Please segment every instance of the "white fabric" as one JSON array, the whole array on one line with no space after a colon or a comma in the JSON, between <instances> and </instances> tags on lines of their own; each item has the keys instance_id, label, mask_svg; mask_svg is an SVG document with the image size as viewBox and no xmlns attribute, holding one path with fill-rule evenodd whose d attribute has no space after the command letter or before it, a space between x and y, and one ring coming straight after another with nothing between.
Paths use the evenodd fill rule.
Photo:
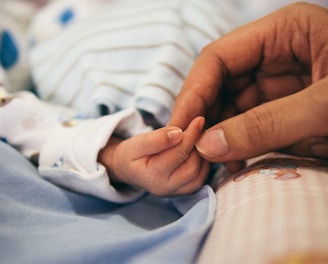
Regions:
<instances>
[{"instance_id":1,"label":"white fabric","mask_svg":"<svg viewBox=\"0 0 328 264\"><path fill-rule=\"evenodd\" d=\"M31 93L25 91L12 94L8 94L0 85L0 99L2 102L0 106L0 136L12 145L16 147L22 154L29 157L39 152L45 142L52 133L54 127L61 123L70 119L74 116L74 112L70 109L59 106L49 105L39 100Z\"/></svg>"},{"instance_id":2,"label":"white fabric","mask_svg":"<svg viewBox=\"0 0 328 264\"><path fill-rule=\"evenodd\" d=\"M106 173L106 168L97 162L98 151L105 146L114 130L121 134L128 136L132 136L144 132L150 131L150 127L145 126L141 117L134 109L129 109L120 112L95 119L84 120L73 124L70 126L58 126L54 132L49 138L41 150L39 162L39 168L40 174L55 183L70 189L111 201L118 202L127 202L136 199L145 192L132 187L128 188L124 188L124 192L117 191L110 183L110 176ZM131 124L130 128L127 124Z\"/></svg>"},{"instance_id":3,"label":"white fabric","mask_svg":"<svg viewBox=\"0 0 328 264\"><path fill-rule=\"evenodd\" d=\"M0 138L14 146L23 154L28 157L39 154L39 171L42 176L57 184L70 189L114 202L126 202L137 199L145 192L134 187L126 188L121 192L110 185L110 177L107 173L105 167L97 162L98 153L106 144L114 131L123 137L129 137L146 132L152 129L145 125L141 116L135 109L129 109L95 119L83 120L71 119L75 113L66 108L47 104L39 100L32 94L28 92L21 92L14 94L8 94L4 89L0 87L0 99L2 103L0 107Z\"/></svg>"},{"instance_id":4,"label":"white fabric","mask_svg":"<svg viewBox=\"0 0 328 264\"><path fill-rule=\"evenodd\" d=\"M49 6L36 17L32 25L31 36L35 43L30 55L33 76L41 96L44 100L71 106L84 115L100 116L99 106L104 104L110 112L132 107L151 113L161 125L165 125L169 118L174 101L190 68L200 51L205 45L221 36L232 29L235 25L234 16L226 3L221 1L173 0L158 1L148 0L123 0L118 1L103 1L100 11L96 12L91 8L90 14L81 20L81 8L77 8L76 1L59 1ZM61 25L62 29L61 34L51 34L45 38L44 33L50 31L52 27L61 27L53 24L48 31L50 21L57 21L61 14L69 10L73 14L69 25ZM83 1L91 5L93 2Z\"/></svg>"}]
</instances>

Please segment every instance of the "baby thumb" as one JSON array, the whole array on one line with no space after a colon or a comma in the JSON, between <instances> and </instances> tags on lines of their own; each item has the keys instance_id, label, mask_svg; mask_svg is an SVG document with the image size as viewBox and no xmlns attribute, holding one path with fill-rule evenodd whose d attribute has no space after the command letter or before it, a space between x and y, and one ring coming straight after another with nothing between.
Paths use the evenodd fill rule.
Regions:
<instances>
[{"instance_id":1,"label":"baby thumb","mask_svg":"<svg viewBox=\"0 0 328 264\"><path fill-rule=\"evenodd\" d=\"M323 129L322 120L327 120L327 112L326 108L327 100L321 100L328 95L325 90L321 95L318 88L311 87L292 95L260 105L242 114L235 116L220 123L210 128L203 133L196 144L196 148L202 157L210 161L217 162L226 162L230 161L243 160L254 157L272 151L281 149L312 136L327 136L327 127Z\"/></svg>"}]
</instances>

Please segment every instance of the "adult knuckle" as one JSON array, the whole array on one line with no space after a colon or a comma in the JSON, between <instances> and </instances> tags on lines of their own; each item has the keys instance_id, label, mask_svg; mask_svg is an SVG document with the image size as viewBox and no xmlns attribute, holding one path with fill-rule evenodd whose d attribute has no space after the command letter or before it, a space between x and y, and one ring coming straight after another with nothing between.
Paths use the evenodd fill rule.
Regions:
<instances>
[{"instance_id":1,"label":"adult knuckle","mask_svg":"<svg viewBox=\"0 0 328 264\"><path fill-rule=\"evenodd\" d=\"M280 139L279 138L280 132L279 126L274 120L272 113L267 108L263 107L261 108L251 109L245 112L244 119L246 130L247 135L249 143L252 147L255 147L261 145L261 149L262 148L268 149L269 142L273 135L276 140Z\"/></svg>"}]
</instances>

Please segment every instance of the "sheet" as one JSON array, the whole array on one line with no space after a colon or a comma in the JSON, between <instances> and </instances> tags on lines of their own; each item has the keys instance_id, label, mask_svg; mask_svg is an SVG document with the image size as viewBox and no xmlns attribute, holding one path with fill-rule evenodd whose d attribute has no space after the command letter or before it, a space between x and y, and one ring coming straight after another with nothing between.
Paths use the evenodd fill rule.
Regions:
<instances>
[{"instance_id":1,"label":"sheet","mask_svg":"<svg viewBox=\"0 0 328 264\"><path fill-rule=\"evenodd\" d=\"M210 186L205 186L198 192L190 196L167 199L147 195L133 203L122 205L107 202L96 198L74 193L58 187L41 178L32 164L7 144L0 142L0 263L4 264L23 263L71 263L171 263L193 263L211 224L214 218L215 208L215 196Z\"/></svg>"}]
</instances>

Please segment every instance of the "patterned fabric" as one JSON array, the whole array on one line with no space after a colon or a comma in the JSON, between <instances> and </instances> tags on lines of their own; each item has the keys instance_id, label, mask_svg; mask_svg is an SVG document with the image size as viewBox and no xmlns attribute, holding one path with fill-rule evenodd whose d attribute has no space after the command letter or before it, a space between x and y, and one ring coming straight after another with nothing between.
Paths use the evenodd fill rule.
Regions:
<instances>
[{"instance_id":1,"label":"patterned fabric","mask_svg":"<svg viewBox=\"0 0 328 264\"><path fill-rule=\"evenodd\" d=\"M6 89L12 92L29 89L31 85L31 79L28 62L28 53L27 28L32 17L36 11L36 7L30 2L19 0L0 0L0 67L5 69L4 81L6 85Z\"/></svg>"},{"instance_id":2,"label":"patterned fabric","mask_svg":"<svg viewBox=\"0 0 328 264\"><path fill-rule=\"evenodd\" d=\"M303 256L328 253L328 163L320 161L303 159L279 155L272 155L251 166L237 175L224 177L220 176L220 183L216 190L217 204L217 210L214 224L199 259L199 263L299 263L304 262L274 262L284 259L291 259Z\"/></svg>"}]
</instances>

